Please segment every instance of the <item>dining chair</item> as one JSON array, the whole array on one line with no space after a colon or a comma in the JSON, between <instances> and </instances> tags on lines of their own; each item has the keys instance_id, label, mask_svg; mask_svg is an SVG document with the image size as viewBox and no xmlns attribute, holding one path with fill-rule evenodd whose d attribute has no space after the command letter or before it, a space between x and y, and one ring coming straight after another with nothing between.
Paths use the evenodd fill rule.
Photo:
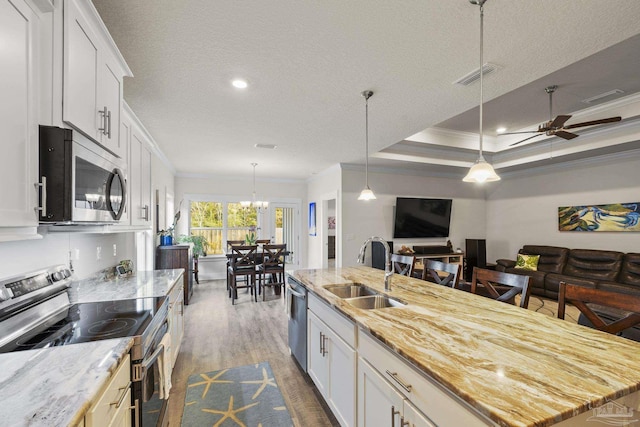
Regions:
<instances>
[{"instance_id":1,"label":"dining chair","mask_svg":"<svg viewBox=\"0 0 640 427\"><path fill-rule=\"evenodd\" d=\"M392 270L394 273L411 277L412 275L415 264L415 257L410 255L391 254Z\"/></svg>"},{"instance_id":2,"label":"dining chair","mask_svg":"<svg viewBox=\"0 0 640 427\"><path fill-rule=\"evenodd\" d=\"M262 294L263 302L266 298L266 287L273 287L275 292L275 288L283 288L285 284L285 260L286 244L264 244L262 247L262 261L258 267L258 292Z\"/></svg>"},{"instance_id":3,"label":"dining chair","mask_svg":"<svg viewBox=\"0 0 640 427\"><path fill-rule=\"evenodd\" d=\"M441 285L457 289L459 281L461 269L461 265L441 262L436 260L424 260L424 267L422 271L421 279Z\"/></svg>"},{"instance_id":4,"label":"dining chair","mask_svg":"<svg viewBox=\"0 0 640 427\"><path fill-rule=\"evenodd\" d=\"M612 334L620 334L626 329L640 324L640 295L623 293L571 284L560 281L558 299L558 318L564 319L566 303L572 303L588 320L593 328ZM605 313L609 312L613 313L612 319L608 319Z\"/></svg>"},{"instance_id":5,"label":"dining chair","mask_svg":"<svg viewBox=\"0 0 640 427\"><path fill-rule=\"evenodd\" d=\"M242 245L246 242L243 240L227 240L227 248L226 252L228 256L227 257L227 262L226 266L228 270L230 265L230 261L231 257L229 256L232 252L231 247L232 249L232 246ZM227 275L227 290L229 293L230 289L230 286L229 275ZM231 297L231 294L228 295Z\"/></svg>"},{"instance_id":6,"label":"dining chair","mask_svg":"<svg viewBox=\"0 0 640 427\"><path fill-rule=\"evenodd\" d=\"M531 289L529 285L529 276L508 273L474 267L473 272L470 292L476 294L492 298L498 301L514 304L516 295L520 294L521 296L519 307L527 308L528 306Z\"/></svg>"},{"instance_id":7,"label":"dining chair","mask_svg":"<svg viewBox=\"0 0 640 427\"><path fill-rule=\"evenodd\" d=\"M257 239L256 242L256 244L260 245L269 244L271 243L271 240L269 239Z\"/></svg>"},{"instance_id":8,"label":"dining chair","mask_svg":"<svg viewBox=\"0 0 640 427\"><path fill-rule=\"evenodd\" d=\"M237 288L247 288L253 296L255 301L257 301L256 282L256 261L257 245L235 245L231 247L231 252L228 257L229 261L229 266L227 270L227 274L229 286L229 296L232 298L232 306L238 298ZM238 285L238 278L246 278L243 285Z\"/></svg>"}]
</instances>

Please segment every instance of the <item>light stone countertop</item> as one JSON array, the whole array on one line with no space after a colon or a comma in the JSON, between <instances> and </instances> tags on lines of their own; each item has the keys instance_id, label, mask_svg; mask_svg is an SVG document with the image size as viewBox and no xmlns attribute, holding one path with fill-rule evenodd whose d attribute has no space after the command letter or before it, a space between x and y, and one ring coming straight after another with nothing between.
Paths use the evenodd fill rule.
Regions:
<instances>
[{"instance_id":1,"label":"light stone countertop","mask_svg":"<svg viewBox=\"0 0 640 427\"><path fill-rule=\"evenodd\" d=\"M131 276L119 277L108 279L94 277L72 282L69 292L71 303L76 303L95 302L117 300L139 298L164 296L168 294L171 289L184 273L184 269L166 269L164 270L142 271L134 272Z\"/></svg>"},{"instance_id":2,"label":"light stone countertop","mask_svg":"<svg viewBox=\"0 0 640 427\"><path fill-rule=\"evenodd\" d=\"M97 397L103 387L109 380L120 362L129 351L133 343L133 338L121 338L35 350L31 350L0 354L0 425L15 427L27 426L42 427L75 425L80 422Z\"/></svg>"},{"instance_id":3,"label":"light stone countertop","mask_svg":"<svg viewBox=\"0 0 640 427\"><path fill-rule=\"evenodd\" d=\"M398 275L393 276L391 292L384 292L384 272L366 267L354 267L342 269L299 270L289 274L295 279L419 369L496 423L503 426L548 426L598 407L609 401L640 391L640 343L605 333L546 315L454 289ZM361 283L408 303L406 307L369 310L358 309L323 288L328 284Z\"/></svg>"}]
</instances>

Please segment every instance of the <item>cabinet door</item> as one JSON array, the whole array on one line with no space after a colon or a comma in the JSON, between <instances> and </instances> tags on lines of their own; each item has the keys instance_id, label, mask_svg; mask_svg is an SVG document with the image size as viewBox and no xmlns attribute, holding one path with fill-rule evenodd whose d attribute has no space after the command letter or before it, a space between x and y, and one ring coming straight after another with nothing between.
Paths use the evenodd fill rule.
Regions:
<instances>
[{"instance_id":1,"label":"cabinet door","mask_svg":"<svg viewBox=\"0 0 640 427\"><path fill-rule=\"evenodd\" d=\"M123 144L119 137L120 115L122 107L122 79L110 64L110 61L106 60L101 63L101 72L98 90L98 108L104 112L106 108L107 113L107 117L102 117L104 113L100 113L100 122L103 130L98 133L101 143L119 157L126 159L126 144Z\"/></svg>"},{"instance_id":2,"label":"cabinet door","mask_svg":"<svg viewBox=\"0 0 640 427\"><path fill-rule=\"evenodd\" d=\"M356 391L355 389L356 379L356 353L354 349L349 346L335 333L332 330L327 328L326 333L328 339L325 344L326 359L328 357L328 386L329 390L328 395L329 405L332 407L334 414L342 426L347 427L351 427L355 426Z\"/></svg>"},{"instance_id":3,"label":"cabinet door","mask_svg":"<svg viewBox=\"0 0 640 427\"><path fill-rule=\"evenodd\" d=\"M113 418L109 424L109 427L132 427L131 404L130 406L131 398L131 389L129 388L124 396L123 401L117 409L115 415L114 413Z\"/></svg>"},{"instance_id":4,"label":"cabinet door","mask_svg":"<svg viewBox=\"0 0 640 427\"><path fill-rule=\"evenodd\" d=\"M409 400L404 400L403 415L402 422L406 423L404 424L401 423L402 427L437 427L433 423L412 404Z\"/></svg>"},{"instance_id":5,"label":"cabinet door","mask_svg":"<svg viewBox=\"0 0 640 427\"><path fill-rule=\"evenodd\" d=\"M172 353L172 364L175 366L181 343L184 332L184 323L183 319L184 311L184 301L183 286L179 286L176 290L172 291L172 298L175 298L170 304L171 333Z\"/></svg>"},{"instance_id":6,"label":"cabinet door","mask_svg":"<svg viewBox=\"0 0 640 427\"><path fill-rule=\"evenodd\" d=\"M151 173L150 169L151 155L141 137L136 131L134 127L131 133L129 163L129 176L131 181L130 188L130 193L131 207L130 216L132 225L151 225L151 181Z\"/></svg>"},{"instance_id":7,"label":"cabinet door","mask_svg":"<svg viewBox=\"0 0 640 427\"><path fill-rule=\"evenodd\" d=\"M98 128L103 120L98 108L98 95L97 91L99 78L99 41L86 18L73 0L66 0L64 4L64 50L63 91L63 119L94 139L100 138Z\"/></svg>"},{"instance_id":8,"label":"cabinet door","mask_svg":"<svg viewBox=\"0 0 640 427\"><path fill-rule=\"evenodd\" d=\"M325 327L324 323L312 312L308 311L308 373L311 378L322 395L327 399L328 363L324 349L327 340Z\"/></svg>"},{"instance_id":9,"label":"cabinet door","mask_svg":"<svg viewBox=\"0 0 640 427\"><path fill-rule=\"evenodd\" d=\"M37 182L38 155L37 150L38 145L37 88L36 81L38 46L38 17L23 0L0 0L0 93L2 97L0 104L0 127L3 131L2 142L2 155L0 161L0 225L5 227L20 226L37 226L37 217L34 210L37 203L37 194L33 185Z\"/></svg>"},{"instance_id":10,"label":"cabinet door","mask_svg":"<svg viewBox=\"0 0 640 427\"><path fill-rule=\"evenodd\" d=\"M400 426L400 418L402 414L404 397L392 386L367 362L363 359L359 357L358 364L358 427L396 426Z\"/></svg>"}]
</instances>

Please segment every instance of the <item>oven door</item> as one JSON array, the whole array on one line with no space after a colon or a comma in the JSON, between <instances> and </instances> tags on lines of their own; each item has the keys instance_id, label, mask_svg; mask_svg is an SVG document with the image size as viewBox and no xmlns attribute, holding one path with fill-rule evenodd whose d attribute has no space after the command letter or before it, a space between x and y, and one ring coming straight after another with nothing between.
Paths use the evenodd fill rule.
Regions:
<instances>
[{"instance_id":1,"label":"oven door","mask_svg":"<svg viewBox=\"0 0 640 427\"><path fill-rule=\"evenodd\" d=\"M161 399L159 392L160 381L162 380L159 363L159 359L165 350L161 342L162 339L169 330L168 322L166 320L155 335L151 346L147 350L144 359L133 362L133 371L134 381L132 382L134 407L138 407L138 413L133 415L135 416L133 426L156 427L166 426L164 416L166 411L167 403L167 399ZM171 363L170 357L166 357L166 363Z\"/></svg>"},{"instance_id":2,"label":"oven door","mask_svg":"<svg viewBox=\"0 0 640 427\"><path fill-rule=\"evenodd\" d=\"M72 160L73 164L72 220L82 222L117 222L123 214L126 202L126 186L124 174L118 167L107 158L108 153L103 153L104 157L97 154L78 143L74 142L74 147Z\"/></svg>"}]
</instances>

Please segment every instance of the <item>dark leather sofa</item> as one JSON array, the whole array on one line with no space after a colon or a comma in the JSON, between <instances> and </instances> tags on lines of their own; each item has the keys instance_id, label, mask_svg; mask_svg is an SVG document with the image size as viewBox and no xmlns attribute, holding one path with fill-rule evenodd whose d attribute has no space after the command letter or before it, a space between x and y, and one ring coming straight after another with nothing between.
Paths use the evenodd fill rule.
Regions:
<instances>
[{"instance_id":1,"label":"dark leather sofa","mask_svg":"<svg viewBox=\"0 0 640 427\"><path fill-rule=\"evenodd\" d=\"M531 294L558 300L559 283L563 281L568 283L617 292L635 294L640 294L640 253L625 253L613 251L577 249L549 246L525 245L518 253L530 255L540 255L537 271L533 271L515 268L516 261L504 259L496 260L496 270L530 276ZM610 321L623 317L626 313L610 308L598 307L594 310ZM621 332L623 336L640 342L640 327L633 327ZM582 314L578 323L588 326L593 326Z\"/></svg>"},{"instance_id":2,"label":"dark leather sofa","mask_svg":"<svg viewBox=\"0 0 640 427\"><path fill-rule=\"evenodd\" d=\"M558 298L559 283L563 281L588 287L614 291L640 294L640 254L601 250L579 249L573 249L551 246L525 245L518 253L530 255L540 255L537 272L515 268L515 260L500 259L496 261L496 270L531 276L530 282L532 286L532 294L554 299Z\"/></svg>"}]
</instances>

